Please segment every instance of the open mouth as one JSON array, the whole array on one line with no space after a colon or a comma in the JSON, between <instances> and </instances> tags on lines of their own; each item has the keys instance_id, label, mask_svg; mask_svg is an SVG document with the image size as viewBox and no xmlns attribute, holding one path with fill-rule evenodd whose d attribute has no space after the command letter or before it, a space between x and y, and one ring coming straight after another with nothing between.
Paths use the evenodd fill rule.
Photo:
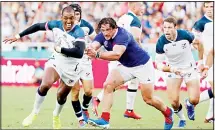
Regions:
<instances>
[{"instance_id":1,"label":"open mouth","mask_svg":"<svg viewBox=\"0 0 215 130\"><path fill-rule=\"evenodd\" d=\"M72 26L72 24L66 24L67 29L68 28L71 28Z\"/></svg>"}]
</instances>

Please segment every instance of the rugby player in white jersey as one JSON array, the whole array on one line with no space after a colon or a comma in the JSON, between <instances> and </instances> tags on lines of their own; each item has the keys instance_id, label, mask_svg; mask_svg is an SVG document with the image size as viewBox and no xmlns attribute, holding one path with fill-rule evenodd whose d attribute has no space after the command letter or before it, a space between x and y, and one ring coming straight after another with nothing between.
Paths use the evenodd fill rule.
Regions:
<instances>
[{"instance_id":1,"label":"rugby player in white jersey","mask_svg":"<svg viewBox=\"0 0 215 130\"><path fill-rule=\"evenodd\" d=\"M120 17L117 23L118 26L124 28L133 35L138 44L141 44L140 38L142 30L141 22L138 16L142 16L143 14L143 2L128 2L129 12ZM136 119L141 119L141 116L137 115L133 110L134 108L134 104L137 91L139 84L138 80L136 79L132 79L132 80L128 82L128 86L126 98L126 110L124 113L124 117ZM96 116L97 115L98 115L97 111L97 107L102 99L103 98L104 90L104 88L97 96L96 98L93 98L93 110ZM117 61L110 61L109 66L108 64L109 70L110 73L111 71L111 70L117 67L120 63Z\"/></svg>"},{"instance_id":2,"label":"rugby player in white jersey","mask_svg":"<svg viewBox=\"0 0 215 130\"><path fill-rule=\"evenodd\" d=\"M180 98L180 87L183 81L184 81L187 87L188 94L190 98L186 100L186 105L188 117L191 120L195 120L195 115L194 106L198 104L199 101L200 91L199 89L200 85L197 69L194 58L193 57L191 49L191 45L194 40L194 35L187 31L178 29L176 27L176 19L173 17L169 17L164 20L163 25L164 34L159 38L157 43L156 46L156 68L161 71L168 72L168 75L166 79L168 97L176 115L180 118L179 122L178 127L182 127L182 128L186 126L186 119L183 113L182 109L182 105L179 100ZM166 60L166 65L162 63ZM199 46L199 44L196 45Z\"/></svg>"},{"instance_id":3,"label":"rugby player in white jersey","mask_svg":"<svg viewBox=\"0 0 215 130\"><path fill-rule=\"evenodd\" d=\"M31 125L36 118L39 113L42 104L46 96L48 91L56 81L60 79L60 83L59 88L57 94L57 98L55 110L53 112L53 129L60 129L61 125L59 115L66 101L67 96L70 92L72 87L80 78L80 63L83 56L85 47L84 38L84 32L79 26L75 24L75 12L72 7L68 6L62 10L62 14L61 20L54 20L43 23L38 23L33 25L22 32L18 34L13 38L9 38L4 40L5 43L11 43L16 41L22 37L29 34L34 33L38 31L42 31L51 30L54 35L55 44L52 57L46 62L45 67L44 75L40 86L37 91L33 109L29 116L23 120L22 125L26 127Z\"/></svg>"},{"instance_id":4,"label":"rugby player in white jersey","mask_svg":"<svg viewBox=\"0 0 215 130\"><path fill-rule=\"evenodd\" d=\"M213 25L213 15L214 2L211 2L207 1L209 2L204 2L204 9L205 13L203 17L200 20L196 21L193 27L193 33L194 33L197 40L199 42L203 44L204 52L199 58L202 59L203 57L203 60L199 60L198 65L200 69L200 73L201 72L204 70L206 71L208 68L208 66L203 67L205 63L206 59L213 49L213 36L214 38L213 30L214 26ZM213 109L214 107L214 95L212 91L212 87L213 88L212 86L210 89L203 91L200 95L200 103L206 101L210 99L209 108L204 122L207 123L212 122L214 119ZM208 71L210 76L209 76L205 79L213 86L213 73L212 68L214 67L211 67L210 71ZM203 77L205 78L204 75Z\"/></svg>"}]
</instances>

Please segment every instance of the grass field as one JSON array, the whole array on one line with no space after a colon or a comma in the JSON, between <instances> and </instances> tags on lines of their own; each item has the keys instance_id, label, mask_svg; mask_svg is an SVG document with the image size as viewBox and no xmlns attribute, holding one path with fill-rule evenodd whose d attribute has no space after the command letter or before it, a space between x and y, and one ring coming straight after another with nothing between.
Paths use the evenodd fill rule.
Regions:
<instances>
[{"instance_id":1,"label":"grass field","mask_svg":"<svg viewBox=\"0 0 215 130\"><path fill-rule=\"evenodd\" d=\"M153 108L147 105L143 102L139 91L136 98L135 107L135 111L143 117L141 120L136 120L124 118L123 115L125 108L126 90L122 90L115 92L115 97L114 104L112 109L111 118L111 128L124 129L163 129L163 123L164 119L160 112ZM2 112L1 117L2 124L2 129L23 129L21 124L23 119L30 113L32 109L35 96L36 88L32 88L2 87ZM52 112L55 106L56 96L56 88L52 88L49 92L43 105L40 113L35 122L28 128L33 129L52 129ZM208 108L208 102L204 102L196 107L196 121L187 121L187 129L212 129L214 124L206 124L203 122ZM70 102L70 97L69 97L65 106L61 114L61 121L63 129L78 129L78 123L73 111L72 106ZM155 94L163 99L168 105L167 94L163 91L156 91ZM184 101L187 95L185 92L181 92L181 101ZM179 122L175 115L175 125ZM90 110L91 117L95 118ZM95 128L88 125L86 128ZM95 94L99 92L99 90L95 90ZM187 116L185 112L186 118Z\"/></svg>"}]
</instances>

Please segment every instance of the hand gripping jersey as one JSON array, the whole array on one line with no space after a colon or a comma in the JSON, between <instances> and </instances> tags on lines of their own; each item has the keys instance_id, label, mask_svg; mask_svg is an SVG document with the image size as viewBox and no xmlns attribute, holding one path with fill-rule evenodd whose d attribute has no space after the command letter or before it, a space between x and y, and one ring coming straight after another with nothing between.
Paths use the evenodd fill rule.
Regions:
<instances>
[{"instance_id":1,"label":"hand gripping jersey","mask_svg":"<svg viewBox=\"0 0 215 130\"><path fill-rule=\"evenodd\" d=\"M176 39L175 41L171 41L167 40L164 34L159 38L157 43L156 46L156 53L161 54L165 54L167 61L167 63L171 66L177 67L180 68L186 68L190 67L195 66L195 61L192 54L191 47L190 43L191 44L194 38L194 36L190 33L188 31L182 30L177 30L177 34Z\"/></svg>"}]
</instances>

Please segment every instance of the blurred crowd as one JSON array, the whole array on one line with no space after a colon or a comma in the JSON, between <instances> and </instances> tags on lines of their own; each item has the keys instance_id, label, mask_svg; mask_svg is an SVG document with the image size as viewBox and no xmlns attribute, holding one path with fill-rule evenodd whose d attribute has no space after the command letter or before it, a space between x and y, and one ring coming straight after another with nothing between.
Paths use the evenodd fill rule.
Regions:
<instances>
[{"instance_id":1,"label":"blurred crowd","mask_svg":"<svg viewBox=\"0 0 215 130\"><path fill-rule=\"evenodd\" d=\"M191 29L195 21L196 21L203 16L203 2L144 2L144 15L140 17L142 24L142 43L156 43L157 40L162 33L161 25L164 18L170 15L174 16L177 20L178 27L189 30ZM68 4L72 4L73 2L1 2L2 12L2 18L1 22L2 30L2 38L9 37L13 35L22 31L31 25L38 22L45 22L51 20L60 19L61 13L62 8ZM116 20L125 13L127 12L128 8L127 2L75 2L81 5L82 9L82 17L91 23L95 28L99 20L104 17L111 16ZM33 35L26 36L22 40L26 42L47 42L52 41L52 36L51 32L40 32Z\"/></svg>"}]
</instances>

